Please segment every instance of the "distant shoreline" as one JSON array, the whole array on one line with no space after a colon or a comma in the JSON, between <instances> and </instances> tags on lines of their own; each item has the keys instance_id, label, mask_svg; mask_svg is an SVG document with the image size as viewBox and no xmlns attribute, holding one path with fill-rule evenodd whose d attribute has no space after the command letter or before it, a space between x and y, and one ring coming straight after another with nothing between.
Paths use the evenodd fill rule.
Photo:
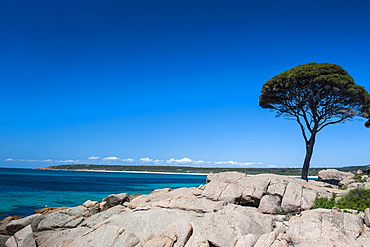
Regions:
<instances>
[{"instance_id":1,"label":"distant shoreline","mask_svg":"<svg viewBox=\"0 0 370 247\"><path fill-rule=\"evenodd\" d=\"M145 173L156 174L163 174L182 175L198 175L207 176L214 173L191 173L171 172L163 172L143 171L119 171L107 170L87 169L61 169L43 168L36 168L42 170L47 170L66 171L79 171L98 172L104 172L123 173L140 173L147 174ZM308 176L309 179L316 179L319 177L317 176ZM288 177L301 177L298 175L291 175ZM247 174L247 176L254 176L259 174Z\"/></svg>"},{"instance_id":2,"label":"distant shoreline","mask_svg":"<svg viewBox=\"0 0 370 247\"><path fill-rule=\"evenodd\" d=\"M168 174L206 175L224 172L229 172L233 171L247 174L248 176L260 174L274 174L295 177L301 177L302 168L276 168L254 167L205 167L183 166L174 166L170 165L166 166L152 165L110 165L88 164L66 164L62 165L57 165L38 169L49 170L92 171L103 172L115 172L138 173ZM333 167L320 167L322 168L315 167L309 168L309 179L317 179L318 171L325 169L336 169L340 171L356 173L359 170L366 170L370 166L367 165L363 166Z\"/></svg>"},{"instance_id":3,"label":"distant shoreline","mask_svg":"<svg viewBox=\"0 0 370 247\"><path fill-rule=\"evenodd\" d=\"M175 174L182 175L208 175L213 173L197 173L171 172L163 172L145 171L122 171L106 170L88 169L61 169L43 168L38 168L37 169L42 170L46 170L65 171L79 171L98 172L104 172L123 173L143 173L164 174L170 174L177 175Z\"/></svg>"}]
</instances>

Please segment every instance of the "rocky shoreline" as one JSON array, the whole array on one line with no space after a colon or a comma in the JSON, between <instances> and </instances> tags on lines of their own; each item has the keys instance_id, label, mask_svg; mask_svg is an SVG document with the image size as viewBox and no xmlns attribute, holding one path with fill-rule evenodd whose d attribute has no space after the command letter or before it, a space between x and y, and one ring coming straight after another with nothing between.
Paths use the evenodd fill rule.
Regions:
<instances>
[{"instance_id":1,"label":"rocky shoreline","mask_svg":"<svg viewBox=\"0 0 370 247\"><path fill-rule=\"evenodd\" d=\"M30 216L19 219L8 218L0 221L0 246L15 247L58 247L100 246L147 247L167 246L182 247L240 247L251 246L262 247L266 246L280 247L297 246L301 247L310 246L322 247L339 246L370 246L370 210L350 213L346 210L335 209L311 209L317 196L331 197L333 193L343 194L351 188L359 187L370 188L370 182L356 183L352 174L327 170L320 175L323 180L336 181L338 185L329 185L321 181L307 181L285 176L269 174L261 174L249 177L245 173L229 172L208 175L206 184L198 187L155 190L148 195L130 195L126 193L108 196L101 201L86 201L83 205L70 208L44 209ZM348 186L348 190L340 190L338 186L344 186Z\"/></svg>"}]
</instances>

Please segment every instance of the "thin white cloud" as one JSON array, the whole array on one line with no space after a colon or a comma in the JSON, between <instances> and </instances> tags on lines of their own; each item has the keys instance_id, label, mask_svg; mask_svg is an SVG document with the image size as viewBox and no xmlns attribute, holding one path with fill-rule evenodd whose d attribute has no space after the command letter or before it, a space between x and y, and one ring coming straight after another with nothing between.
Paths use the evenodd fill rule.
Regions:
<instances>
[{"instance_id":1,"label":"thin white cloud","mask_svg":"<svg viewBox=\"0 0 370 247\"><path fill-rule=\"evenodd\" d=\"M162 160L156 159L158 160L153 160L153 163L159 165L160 164L164 164L164 160Z\"/></svg>"},{"instance_id":2,"label":"thin white cloud","mask_svg":"<svg viewBox=\"0 0 370 247\"><path fill-rule=\"evenodd\" d=\"M102 158L102 160L107 161L115 161L120 159L117 157L111 156L109 157Z\"/></svg>"},{"instance_id":3,"label":"thin white cloud","mask_svg":"<svg viewBox=\"0 0 370 247\"><path fill-rule=\"evenodd\" d=\"M182 164L193 163L194 161L192 159L188 158L176 159L172 158L168 160L165 162L172 164Z\"/></svg>"},{"instance_id":4,"label":"thin white cloud","mask_svg":"<svg viewBox=\"0 0 370 247\"><path fill-rule=\"evenodd\" d=\"M57 160L54 162L61 163L75 163L78 161L76 160Z\"/></svg>"},{"instance_id":5,"label":"thin white cloud","mask_svg":"<svg viewBox=\"0 0 370 247\"><path fill-rule=\"evenodd\" d=\"M15 160L11 158L8 158L4 161L8 162L11 161L15 161Z\"/></svg>"},{"instance_id":6,"label":"thin white cloud","mask_svg":"<svg viewBox=\"0 0 370 247\"><path fill-rule=\"evenodd\" d=\"M96 160L100 158L99 156L92 156L87 159L91 160Z\"/></svg>"},{"instance_id":7,"label":"thin white cloud","mask_svg":"<svg viewBox=\"0 0 370 247\"><path fill-rule=\"evenodd\" d=\"M47 160L41 160L41 162L53 162L53 160L49 159L45 159Z\"/></svg>"},{"instance_id":8,"label":"thin white cloud","mask_svg":"<svg viewBox=\"0 0 370 247\"><path fill-rule=\"evenodd\" d=\"M141 158L140 161L142 163L151 163L153 160L154 159L148 158Z\"/></svg>"},{"instance_id":9,"label":"thin white cloud","mask_svg":"<svg viewBox=\"0 0 370 247\"><path fill-rule=\"evenodd\" d=\"M257 165L261 165L264 163L257 162L259 163L253 162L244 162L228 161L220 161L218 162L214 162L215 165L232 166L250 166Z\"/></svg>"},{"instance_id":10,"label":"thin white cloud","mask_svg":"<svg viewBox=\"0 0 370 247\"><path fill-rule=\"evenodd\" d=\"M182 165L209 165L215 163L210 161L197 160L193 160L185 157L185 158L180 159L176 159L172 158L166 161L167 164Z\"/></svg>"},{"instance_id":11,"label":"thin white cloud","mask_svg":"<svg viewBox=\"0 0 370 247\"><path fill-rule=\"evenodd\" d=\"M133 163L135 160L131 158L124 158L126 159L121 159L121 161L129 163Z\"/></svg>"}]
</instances>

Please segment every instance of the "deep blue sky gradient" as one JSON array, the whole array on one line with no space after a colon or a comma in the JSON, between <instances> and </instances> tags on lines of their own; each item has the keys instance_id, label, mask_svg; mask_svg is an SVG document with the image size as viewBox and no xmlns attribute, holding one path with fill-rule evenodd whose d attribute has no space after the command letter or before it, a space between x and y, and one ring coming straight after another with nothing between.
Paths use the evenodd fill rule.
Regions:
<instances>
[{"instance_id":1,"label":"deep blue sky gradient","mask_svg":"<svg viewBox=\"0 0 370 247\"><path fill-rule=\"evenodd\" d=\"M219 162L234 161L233 165L250 162L255 166L301 166L304 154L304 143L296 122L274 117L275 113L258 107L258 99L263 83L278 73L307 62L326 62L339 64L353 76L356 82L370 90L370 2L360 0L346 1L323 0L299 1L193 1L148 1L88 1L82 0L68 1L29 1L13 0L0 2L0 80L1 86L0 109L0 167L41 167L55 164L74 163L146 163L142 158L159 159L158 164L215 165ZM363 120L327 127L318 136L312 166L327 166L362 165L370 163L369 146L370 129L363 127ZM135 162L121 161L130 157ZM178 161L165 162L173 158Z\"/></svg>"}]
</instances>

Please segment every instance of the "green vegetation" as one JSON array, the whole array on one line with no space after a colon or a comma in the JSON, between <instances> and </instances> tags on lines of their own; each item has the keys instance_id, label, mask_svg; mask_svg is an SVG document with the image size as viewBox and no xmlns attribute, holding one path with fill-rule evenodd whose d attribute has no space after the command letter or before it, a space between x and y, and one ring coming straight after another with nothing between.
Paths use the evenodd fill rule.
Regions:
<instances>
[{"instance_id":1,"label":"green vegetation","mask_svg":"<svg viewBox=\"0 0 370 247\"><path fill-rule=\"evenodd\" d=\"M313 208L323 208L330 209L334 207L337 207L343 209L352 209L356 210L361 211L365 210L366 208L370 208L370 190L368 189L366 190L362 188L355 188L357 189L350 190L349 193L338 200L336 200L336 194L333 193L333 197L329 199L325 197L322 197L316 198L315 204L314 204Z\"/></svg>"},{"instance_id":2,"label":"green vegetation","mask_svg":"<svg viewBox=\"0 0 370 247\"><path fill-rule=\"evenodd\" d=\"M366 190L361 188L358 188L351 190L347 195L338 200L337 205L338 208L347 209L353 209L361 211L365 210L366 208L370 208L370 190L368 189Z\"/></svg>"},{"instance_id":3,"label":"green vegetation","mask_svg":"<svg viewBox=\"0 0 370 247\"><path fill-rule=\"evenodd\" d=\"M319 208L331 209L331 208L335 207L335 201L336 195L337 194L333 193L332 198L328 199L327 197L320 197L316 198L315 203L313 207L314 209Z\"/></svg>"},{"instance_id":4,"label":"green vegetation","mask_svg":"<svg viewBox=\"0 0 370 247\"><path fill-rule=\"evenodd\" d=\"M276 211L273 213L280 215L285 215L284 220L288 221L294 214L294 212L289 208L277 207L273 210Z\"/></svg>"},{"instance_id":5,"label":"green vegetation","mask_svg":"<svg viewBox=\"0 0 370 247\"><path fill-rule=\"evenodd\" d=\"M366 182L366 179L363 180L362 177L366 175L369 175L370 171L369 169L367 169L362 172L364 173L359 174L355 174L354 179L356 182Z\"/></svg>"},{"instance_id":6,"label":"green vegetation","mask_svg":"<svg viewBox=\"0 0 370 247\"><path fill-rule=\"evenodd\" d=\"M302 170L302 179L307 180L309 168L317 133L327 126L345 121L358 116L369 118L370 114L370 96L364 87L355 84L353 78L341 67L335 64L323 63L307 63L293 68L273 77L264 84L261 93L259 101L259 105L263 108L271 109L276 111L278 116L284 116L296 120L300 127L305 142L306 152ZM368 120L366 127L370 125Z\"/></svg>"}]
</instances>

